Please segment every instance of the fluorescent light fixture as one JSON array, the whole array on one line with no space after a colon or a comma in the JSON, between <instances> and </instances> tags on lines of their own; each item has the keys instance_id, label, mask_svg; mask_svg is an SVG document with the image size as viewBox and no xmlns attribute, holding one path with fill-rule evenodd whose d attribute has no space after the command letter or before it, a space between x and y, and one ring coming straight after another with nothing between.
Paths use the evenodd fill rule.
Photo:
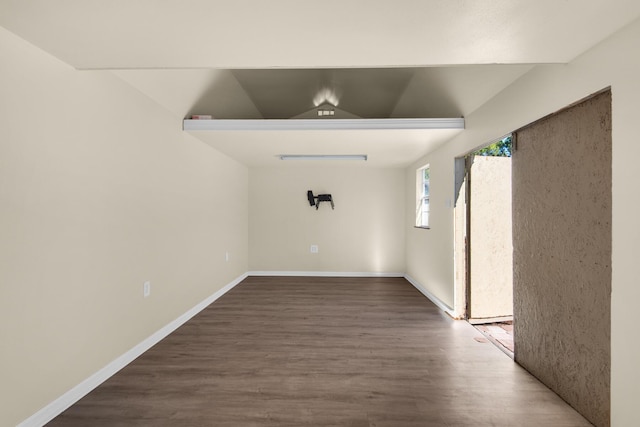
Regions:
<instances>
[{"instance_id":1,"label":"fluorescent light fixture","mask_svg":"<svg viewBox=\"0 0 640 427\"><path fill-rule=\"evenodd\" d=\"M279 156L281 160L348 160L367 161L367 155L292 155L284 154Z\"/></svg>"},{"instance_id":2,"label":"fluorescent light fixture","mask_svg":"<svg viewBox=\"0 0 640 427\"><path fill-rule=\"evenodd\" d=\"M183 124L184 131L236 131L259 130L377 130L388 129L392 130L411 129L415 130L434 129L464 129L465 123L464 118L390 118L386 119L333 119L329 120L315 119L228 119L194 120L184 119Z\"/></svg>"}]
</instances>

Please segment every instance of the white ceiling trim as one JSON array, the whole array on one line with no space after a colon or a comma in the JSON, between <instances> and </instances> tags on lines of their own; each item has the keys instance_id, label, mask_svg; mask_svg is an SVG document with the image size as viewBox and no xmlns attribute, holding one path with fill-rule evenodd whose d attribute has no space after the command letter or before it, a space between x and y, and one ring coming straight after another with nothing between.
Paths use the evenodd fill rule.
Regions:
<instances>
[{"instance_id":1,"label":"white ceiling trim","mask_svg":"<svg viewBox=\"0 0 640 427\"><path fill-rule=\"evenodd\" d=\"M258 131L279 130L402 130L455 129L464 129L465 123L463 118L388 118L386 119L250 119L246 120L240 119L222 119L202 120L184 119L183 124L183 131L241 131L254 130Z\"/></svg>"}]
</instances>

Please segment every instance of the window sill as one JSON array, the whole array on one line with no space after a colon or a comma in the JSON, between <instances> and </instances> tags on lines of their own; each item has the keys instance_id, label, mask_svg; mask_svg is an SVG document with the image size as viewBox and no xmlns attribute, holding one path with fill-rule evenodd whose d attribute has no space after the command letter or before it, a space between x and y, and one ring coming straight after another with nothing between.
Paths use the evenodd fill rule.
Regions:
<instances>
[{"instance_id":1,"label":"window sill","mask_svg":"<svg viewBox=\"0 0 640 427\"><path fill-rule=\"evenodd\" d=\"M414 228L419 229L427 229L427 230L431 228L430 226L414 226Z\"/></svg>"}]
</instances>

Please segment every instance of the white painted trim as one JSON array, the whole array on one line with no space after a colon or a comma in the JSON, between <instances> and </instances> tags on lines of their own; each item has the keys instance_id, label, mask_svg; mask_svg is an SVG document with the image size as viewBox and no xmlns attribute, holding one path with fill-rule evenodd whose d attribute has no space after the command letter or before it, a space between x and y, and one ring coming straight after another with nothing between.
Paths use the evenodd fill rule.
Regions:
<instances>
[{"instance_id":1,"label":"white painted trim","mask_svg":"<svg viewBox=\"0 0 640 427\"><path fill-rule=\"evenodd\" d=\"M290 276L313 277L404 277L403 273L366 272L336 272L314 271L250 271L247 276Z\"/></svg>"},{"instance_id":2,"label":"white painted trim","mask_svg":"<svg viewBox=\"0 0 640 427\"><path fill-rule=\"evenodd\" d=\"M42 426L50 421L130 363L185 323L201 311L234 287L247 277L247 272L240 276L186 312L129 350L49 404L16 426L23 427Z\"/></svg>"},{"instance_id":3,"label":"white painted trim","mask_svg":"<svg viewBox=\"0 0 640 427\"><path fill-rule=\"evenodd\" d=\"M384 119L227 119L195 120L187 119L183 120L183 131L211 131L230 130L234 131L253 130L341 130L400 129L465 129L465 118L388 118Z\"/></svg>"},{"instance_id":4,"label":"white painted trim","mask_svg":"<svg viewBox=\"0 0 640 427\"><path fill-rule=\"evenodd\" d=\"M455 319L459 319L459 316L452 307L449 306L429 291L422 285L410 276L405 273L404 278L433 303L439 308L445 312L450 316Z\"/></svg>"}]
</instances>

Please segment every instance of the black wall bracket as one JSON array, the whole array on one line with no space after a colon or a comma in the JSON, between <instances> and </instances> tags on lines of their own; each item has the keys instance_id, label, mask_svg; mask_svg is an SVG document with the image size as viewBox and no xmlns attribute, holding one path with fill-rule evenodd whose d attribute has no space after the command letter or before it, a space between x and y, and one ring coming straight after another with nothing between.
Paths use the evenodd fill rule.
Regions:
<instances>
[{"instance_id":1,"label":"black wall bracket","mask_svg":"<svg viewBox=\"0 0 640 427\"><path fill-rule=\"evenodd\" d=\"M310 189L307 193L307 196L310 206L315 206L317 211L320 202L330 202L332 209L334 209L334 203L331 194L320 194L316 196L314 196L312 191Z\"/></svg>"}]
</instances>

